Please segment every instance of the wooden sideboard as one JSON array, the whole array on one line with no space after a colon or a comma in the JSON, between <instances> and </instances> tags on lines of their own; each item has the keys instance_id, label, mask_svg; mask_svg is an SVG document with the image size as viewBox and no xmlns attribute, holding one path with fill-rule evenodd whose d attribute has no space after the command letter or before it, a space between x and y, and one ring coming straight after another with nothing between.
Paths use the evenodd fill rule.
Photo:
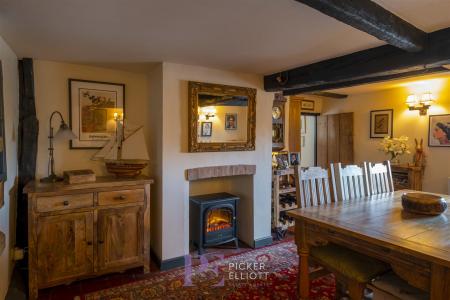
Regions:
<instances>
[{"instance_id":1,"label":"wooden sideboard","mask_svg":"<svg viewBox=\"0 0 450 300\"><path fill-rule=\"evenodd\" d=\"M393 178L394 186L394 190L410 189L413 190L421 191L422 189L423 167L419 167L407 165L393 164L391 166Z\"/></svg>"},{"instance_id":2,"label":"wooden sideboard","mask_svg":"<svg viewBox=\"0 0 450 300\"><path fill-rule=\"evenodd\" d=\"M146 273L150 270L150 186L153 182L150 178L142 176L132 179L120 179L113 177L98 177L96 182L77 184L56 183L46 184L31 181L23 191L28 194L29 299L37 299L39 289L45 288L107 273L121 271L131 268L143 266Z\"/></svg>"}]
</instances>

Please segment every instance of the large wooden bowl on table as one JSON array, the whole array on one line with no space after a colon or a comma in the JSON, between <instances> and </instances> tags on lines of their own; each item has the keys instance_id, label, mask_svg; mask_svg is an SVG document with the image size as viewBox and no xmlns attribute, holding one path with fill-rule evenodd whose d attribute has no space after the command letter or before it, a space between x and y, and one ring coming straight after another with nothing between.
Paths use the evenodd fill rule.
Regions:
<instances>
[{"instance_id":1,"label":"large wooden bowl on table","mask_svg":"<svg viewBox=\"0 0 450 300\"><path fill-rule=\"evenodd\" d=\"M439 215L447 210L447 203L443 197L436 195L427 193L415 192L410 192L402 195L402 205L404 210L413 213L429 215Z\"/></svg>"}]
</instances>

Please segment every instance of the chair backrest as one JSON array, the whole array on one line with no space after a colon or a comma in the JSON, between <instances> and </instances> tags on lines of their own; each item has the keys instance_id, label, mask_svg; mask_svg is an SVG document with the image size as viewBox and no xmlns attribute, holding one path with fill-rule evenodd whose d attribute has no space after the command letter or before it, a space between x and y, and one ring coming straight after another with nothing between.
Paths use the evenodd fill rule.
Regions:
<instances>
[{"instance_id":1,"label":"chair backrest","mask_svg":"<svg viewBox=\"0 0 450 300\"><path fill-rule=\"evenodd\" d=\"M391 168L390 161L386 161L382 163L377 163L373 164L369 162L367 166L369 178L369 183L372 195L392 192L394 191L393 180Z\"/></svg>"},{"instance_id":2,"label":"chair backrest","mask_svg":"<svg viewBox=\"0 0 450 300\"><path fill-rule=\"evenodd\" d=\"M295 166L296 195L297 199L298 207L302 208L303 207L315 206L333 202L332 201L332 197L330 191L329 177L328 170L317 167L310 167L307 169L301 171L300 166Z\"/></svg>"},{"instance_id":3,"label":"chair backrest","mask_svg":"<svg viewBox=\"0 0 450 300\"><path fill-rule=\"evenodd\" d=\"M365 162L362 167L355 165L348 165L343 168L341 162L336 164L331 164L330 168L332 176L333 187L336 192L339 201L343 201L357 198L370 195L370 192L366 166Z\"/></svg>"}]
</instances>

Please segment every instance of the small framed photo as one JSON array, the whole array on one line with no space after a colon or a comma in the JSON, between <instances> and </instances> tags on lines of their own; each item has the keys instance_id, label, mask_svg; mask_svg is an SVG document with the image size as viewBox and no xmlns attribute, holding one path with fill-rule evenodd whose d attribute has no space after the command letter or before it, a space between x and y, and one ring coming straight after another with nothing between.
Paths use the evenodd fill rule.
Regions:
<instances>
[{"instance_id":1,"label":"small framed photo","mask_svg":"<svg viewBox=\"0 0 450 300\"><path fill-rule=\"evenodd\" d=\"M277 169L287 169L289 166L289 153L284 151L282 152L280 152L276 153L275 157L277 162Z\"/></svg>"},{"instance_id":2,"label":"small framed photo","mask_svg":"<svg viewBox=\"0 0 450 300\"><path fill-rule=\"evenodd\" d=\"M310 111L314 111L315 109L315 102L312 100L301 100L301 109L303 110Z\"/></svg>"},{"instance_id":3,"label":"small framed photo","mask_svg":"<svg viewBox=\"0 0 450 300\"><path fill-rule=\"evenodd\" d=\"M445 115L431 115L429 118L429 130L428 143L430 147L450 147L450 113Z\"/></svg>"},{"instance_id":4,"label":"small framed photo","mask_svg":"<svg viewBox=\"0 0 450 300\"><path fill-rule=\"evenodd\" d=\"M370 111L370 138L383 138L387 136L393 137L393 109L388 109L384 110L378 110Z\"/></svg>"},{"instance_id":5,"label":"small framed photo","mask_svg":"<svg viewBox=\"0 0 450 300\"><path fill-rule=\"evenodd\" d=\"M299 165L300 163L300 152L290 152L289 155L289 164L292 166Z\"/></svg>"},{"instance_id":6,"label":"small framed photo","mask_svg":"<svg viewBox=\"0 0 450 300\"><path fill-rule=\"evenodd\" d=\"M204 137L211 137L212 135L212 122L201 122L201 136Z\"/></svg>"},{"instance_id":7,"label":"small framed photo","mask_svg":"<svg viewBox=\"0 0 450 300\"><path fill-rule=\"evenodd\" d=\"M226 113L225 116L225 130L237 130L237 114L235 113Z\"/></svg>"}]
</instances>

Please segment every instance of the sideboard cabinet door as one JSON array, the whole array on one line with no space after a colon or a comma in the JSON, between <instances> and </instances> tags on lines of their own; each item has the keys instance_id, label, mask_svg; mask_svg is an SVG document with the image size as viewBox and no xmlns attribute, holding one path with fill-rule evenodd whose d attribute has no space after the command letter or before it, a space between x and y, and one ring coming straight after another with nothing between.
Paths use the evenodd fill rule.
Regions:
<instances>
[{"instance_id":1,"label":"sideboard cabinet door","mask_svg":"<svg viewBox=\"0 0 450 300\"><path fill-rule=\"evenodd\" d=\"M70 278L91 273L93 272L93 212L85 212L52 216L42 216L37 219L37 262L39 273L38 285L41 287L49 286L53 283L60 282Z\"/></svg>"},{"instance_id":2,"label":"sideboard cabinet door","mask_svg":"<svg viewBox=\"0 0 450 300\"><path fill-rule=\"evenodd\" d=\"M98 212L98 261L99 269L103 271L109 269L113 270L124 266L125 265L142 264L143 260L143 206L134 206L132 207L126 207L106 209L100 209Z\"/></svg>"}]
</instances>

